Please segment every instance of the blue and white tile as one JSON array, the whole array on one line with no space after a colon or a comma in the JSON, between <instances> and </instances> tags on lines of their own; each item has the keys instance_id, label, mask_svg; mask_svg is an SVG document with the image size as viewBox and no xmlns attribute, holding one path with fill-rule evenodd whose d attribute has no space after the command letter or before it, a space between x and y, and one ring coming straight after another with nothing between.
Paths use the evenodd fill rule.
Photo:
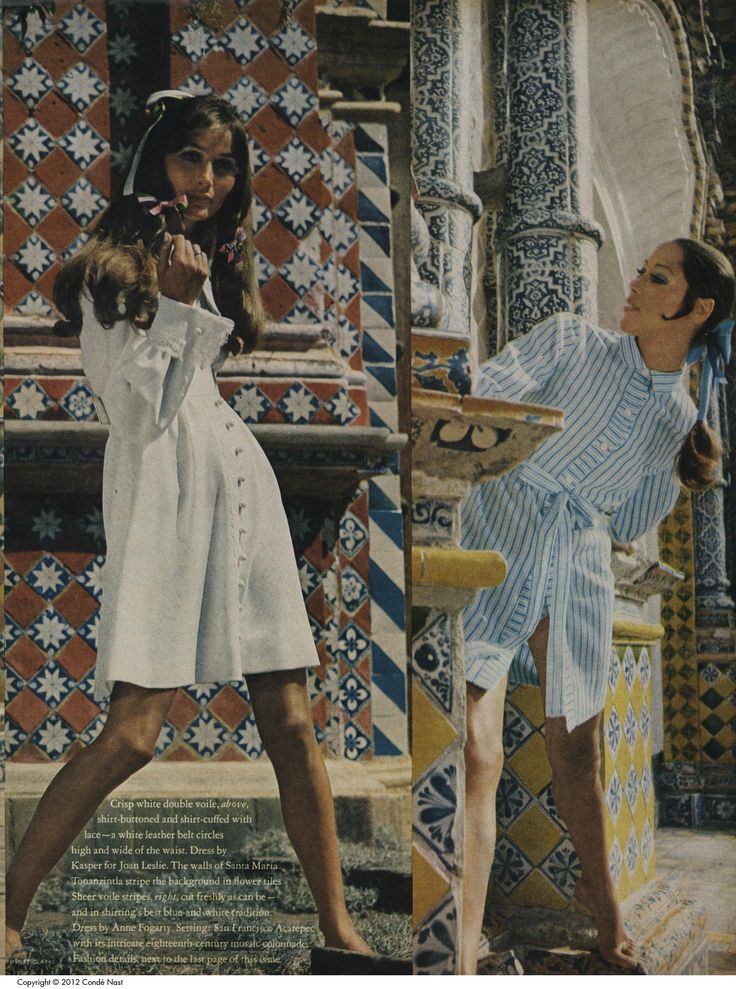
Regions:
<instances>
[{"instance_id":1,"label":"blue and white tile","mask_svg":"<svg viewBox=\"0 0 736 989\"><path fill-rule=\"evenodd\" d=\"M456 974L456 954L458 941L457 926L457 907L452 896L448 896L440 904L419 926L414 936L413 950L414 972L418 975L443 975Z\"/></svg>"},{"instance_id":2,"label":"blue and white tile","mask_svg":"<svg viewBox=\"0 0 736 989\"><path fill-rule=\"evenodd\" d=\"M103 154L109 149L109 145L85 119L81 119L78 123L65 134L59 141L59 145L79 167L80 169L85 170Z\"/></svg>"},{"instance_id":3,"label":"blue and white tile","mask_svg":"<svg viewBox=\"0 0 736 989\"><path fill-rule=\"evenodd\" d=\"M99 192L86 178L82 177L75 182L61 197L61 203L67 211L80 226L85 227L96 217L107 203L105 199Z\"/></svg>"},{"instance_id":4,"label":"blue and white tile","mask_svg":"<svg viewBox=\"0 0 736 989\"><path fill-rule=\"evenodd\" d=\"M347 425L353 422L360 413L359 407L353 402L345 388L341 388L330 399L325 407L332 417L338 421L341 425Z\"/></svg>"},{"instance_id":5,"label":"blue and white tile","mask_svg":"<svg viewBox=\"0 0 736 989\"><path fill-rule=\"evenodd\" d=\"M44 652L48 654L57 653L73 636L73 630L62 616L54 608L48 607L28 627L27 632L30 639Z\"/></svg>"},{"instance_id":6,"label":"blue and white tile","mask_svg":"<svg viewBox=\"0 0 736 989\"><path fill-rule=\"evenodd\" d=\"M365 707L371 697L371 689L354 669L340 679L339 694L339 701L343 710L352 718Z\"/></svg>"},{"instance_id":7,"label":"blue and white tile","mask_svg":"<svg viewBox=\"0 0 736 989\"><path fill-rule=\"evenodd\" d=\"M61 593L73 579L68 570L60 564L56 558L50 554L45 554L26 574L26 583L37 593L43 597L46 601L50 601Z\"/></svg>"},{"instance_id":8,"label":"blue and white tile","mask_svg":"<svg viewBox=\"0 0 736 989\"><path fill-rule=\"evenodd\" d=\"M56 26L57 31L81 53L86 52L88 48L104 34L106 30L105 24L88 8L84 4L80 3L73 7L67 14Z\"/></svg>"},{"instance_id":9,"label":"blue and white tile","mask_svg":"<svg viewBox=\"0 0 736 989\"><path fill-rule=\"evenodd\" d=\"M638 723L630 702L627 707L627 710L623 726L623 733L629 747L633 751L638 734Z\"/></svg>"},{"instance_id":10,"label":"blue and white tile","mask_svg":"<svg viewBox=\"0 0 736 989\"><path fill-rule=\"evenodd\" d=\"M623 873L624 859L619 842L617 837L614 837L609 854L609 867L614 884L618 884Z\"/></svg>"},{"instance_id":11,"label":"blue and white tile","mask_svg":"<svg viewBox=\"0 0 736 989\"><path fill-rule=\"evenodd\" d=\"M271 97L271 102L274 107L288 122L292 127L296 127L308 113L316 108L316 94L293 75L287 82L273 93Z\"/></svg>"},{"instance_id":12,"label":"blue and white tile","mask_svg":"<svg viewBox=\"0 0 736 989\"><path fill-rule=\"evenodd\" d=\"M16 40L26 52L30 52L54 32L54 22L47 16L41 16L39 10L32 9L28 13L24 24L17 13L10 8L6 20L6 26Z\"/></svg>"},{"instance_id":13,"label":"blue and white tile","mask_svg":"<svg viewBox=\"0 0 736 989\"><path fill-rule=\"evenodd\" d=\"M321 269L313 251L306 249L301 245L292 255L290 259L282 265L280 271L285 280L298 295L303 296L319 282Z\"/></svg>"},{"instance_id":14,"label":"blue and white tile","mask_svg":"<svg viewBox=\"0 0 736 989\"><path fill-rule=\"evenodd\" d=\"M628 689L631 690L636 674L636 661L632 649L627 647L624 654L623 663L624 676Z\"/></svg>"},{"instance_id":15,"label":"blue and white tile","mask_svg":"<svg viewBox=\"0 0 736 989\"><path fill-rule=\"evenodd\" d=\"M264 749L253 714L249 714L233 734L233 740L240 749L243 750L250 759L256 759L263 755Z\"/></svg>"},{"instance_id":16,"label":"blue and white tile","mask_svg":"<svg viewBox=\"0 0 736 989\"><path fill-rule=\"evenodd\" d=\"M503 835L497 843L492 872L492 879L506 895L510 895L513 891L533 870L533 866L526 856L507 836Z\"/></svg>"},{"instance_id":17,"label":"blue and white tile","mask_svg":"<svg viewBox=\"0 0 736 989\"><path fill-rule=\"evenodd\" d=\"M275 210L275 214L287 228L293 232L298 239L303 239L310 230L318 223L321 212L314 201L299 188L295 188L292 193L283 200Z\"/></svg>"},{"instance_id":18,"label":"blue and white tile","mask_svg":"<svg viewBox=\"0 0 736 989\"><path fill-rule=\"evenodd\" d=\"M277 406L287 420L295 424L308 424L320 407L320 401L313 392L300 382L296 382L285 393L279 401Z\"/></svg>"},{"instance_id":19,"label":"blue and white tile","mask_svg":"<svg viewBox=\"0 0 736 989\"><path fill-rule=\"evenodd\" d=\"M12 257L19 270L29 278L32 282L36 282L54 263L56 256L53 250L43 238L34 233L25 240Z\"/></svg>"},{"instance_id":20,"label":"blue and white tile","mask_svg":"<svg viewBox=\"0 0 736 989\"><path fill-rule=\"evenodd\" d=\"M197 63L208 53L218 47L216 36L209 29L206 25L198 21L190 21L187 25L172 36L172 41L187 57L192 63ZM223 39L223 45L227 43L226 35Z\"/></svg>"},{"instance_id":21,"label":"blue and white tile","mask_svg":"<svg viewBox=\"0 0 736 989\"><path fill-rule=\"evenodd\" d=\"M228 32L221 37L222 47L227 51L243 66L247 66L263 51L268 47L268 42L248 18L243 17L238 19Z\"/></svg>"},{"instance_id":22,"label":"blue and white tile","mask_svg":"<svg viewBox=\"0 0 736 989\"><path fill-rule=\"evenodd\" d=\"M21 299L21 301L14 308L15 314L24 316L47 317L54 315L51 307L45 297L41 295L38 290L34 289Z\"/></svg>"},{"instance_id":23,"label":"blue and white tile","mask_svg":"<svg viewBox=\"0 0 736 989\"><path fill-rule=\"evenodd\" d=\"M342 733L343 753L344 757L352 761L356 761L370 752L371 745L371 741L362 729L351 720L345 726Z\"/></svg>"},{"instance_id":24,"label":"blue and white tile","mask_svg":"<svg viewBox=\"0 0 736 989\"><path fill-rule=\"evenodd\" d=\"M462 836L457 833L457 752L445 752L413 786L413 831L434 853L448 872L453 873L456 868L456 851Z\"/></svg>"},{"instance_id":25,"label":"blue and white tile","mask_svg":"<svg viewBox=\"0 0 736 989\"><path fill-rule=\"evenodd\" d=\"M319 160L313 151L297 138L293 138L278 153L274 158L275 162L293 182L301 182L318 165Z\"/></svg>"},{"instance_id":26,"label":"blue and white tile","mask_svg":"<svg viewBox=\"0 0 736 989\"><path fill-rule=\"evenodd\" d=\"M605 793L605 801L614 822L618 819L624 796L624 791L617 771L615 769Z\"/></svg>"},{"instance_id":27,"label":"blue and white tile","mask_svg":"<svg viewBox=\"0 0 736 989\"><path fill-rule=\"evenodd\" d=\"M47 70L32 58L26 58L20 65L7 79L7 84L9 88L25 106L31 109L35 108L40 102L53 88L53 81Z\"/></svg>"},{"instance_id":28,"label":"blue and white tile","mask_svg":"<svg viewBox=\"0 0 736 989\"><path fill-rule=\"evenodd\" d=\"M346 512L340 520L339 531L339 542L341 551L350 558L354 557L369 539L368 531L360 520L352 512Z\"/></svg>"},{"instance_id":29,"label":"blue and white tile","mask_svg":"<svg viewBox=\"0 0 736 989\"><path fill-rule=\"evenodd\" d=\"M190 76L181 84L179 88L186 92L190 93L195 96L202 96L214 94L215 90L208 80L198 72Z\"/></svg>"},{"instance_id":30,"label":"blue and white tile","mask_svg":"<svg viewBox=\"0 0 736 989\"><path fill-rule=\"evenodd\" d=\"M499 782L496 799L496 810L499 827L505 829L511 824L532 801L532 797L514 774L504 769Z\"/></svg>"},{"instance_id":31,"label":"blue and white tile","mask_svg":"<svg viewBox=\"0 0 736 989\"><path fill-rule=\"evenodd\" d=\"M52 708L56 708L68 695L75 683L54 659L44 665L28 682L29 688L47 704Z\"/></svg>"},{"instance_id":32,"label":"blue and white tile","mask_svg":"<svg viewBox=\"0 0 736 989\"><path fill-rule=\"evenodd\" d=\"M105 93L106 87L99 75L88 65L81 63L77 63L58 80L57 87L66 100L80 113L87 111L92 104Z\"/></svg>"},{"instance_id":33,"label":"blue and white tile","mask_svg":"<svg viewBox=\"0 0 736 989\"><path fill-rule=\"evenodd\" d=\"M284 28L269 38L269 43L285 60L290 66L294 66L305 57L316 49L315 41L296 20L290 20Z\"/></svg>"},{"instance_id":34,"label":"blue and white tile","mask_svg":"<svg viewBox=\"0 0 736 989\"><path fill-rule=\"evenodd\" d=\"M551 881L555 887L566 897L572 899L576 884L582 874L582 870L573 845L569 838L565 838L547 857L541 865L541 870Z\"/></svg>"},{"instance_id":35,"label":"blue and white tile","mask_svg":"<svg viewBox=\"0 0 736 989\"><path fill-rule=\"evenodd\" d=\"M632 828L626 845L625 854L625 859L626 867L630 877L633 878L639 862L640 852L639 843L634 826Z\"/></svg>"},{"instance_id":36,"label":"blue and white tile","mask_svg":"<svg viewBox=\"0 0 736 989\"><path fill-rule=\"evenodd\" d=\"M183 738L194 750L200 756L206 757L214 755L222 746L226 739L226 732L222 724L208 712L196 718L189 726L185 732Z\"/></svg>"},{"instance_id":37,"label":"blue and white tile","mask_svg":"<svg viewBox=\"0 0 736 989\"><path fill-rule=\"evenodd\" d=\"M348 566L343 569L340 576L341 604L351 614L355 614L369 597L368 587L363 579L353 568Z\"/></svg>"},{"instance_id":38,"label":"blue and white tile","mask_svg":"<svg viewBox=\"0 0 736 989\"><path fill-rule=\"evenodd\" d=\"M24 635L24 631L20 625L14 621L10 615L6 614L4 628L4 651L6 652ZM6 666L6 703L10 700L11 692L11 686L8 677L10 667Z\"/></svg>"},{"instance_id":39,"label":"blue and white tile","mask_svg":"<svg viewBox=\"0 0 736 989\"><path fill-rule=\"evenodd\" d=\"M31 735L31 741L54 761L64 754L77 737L60 717L54 713L45 719L42 723Z\"/></svg>"},{"instance_id":40,"label":"blue and white tile","mask_svg":"<svg viewBox=\"0 0 736 989\"><path fill-rule=\"evenodd\" d=\"M627 775L626 782L624 788L627 801L632 814L634 814L635 807L639 792L639 779L635 767L630 765Z\"/></svg>"},{"instance_id":41,"label":"blue and white tile","mask_svg":"<svg viewBox=\"0 0 736 989\"><path fill-rule=\"evenodd\" d=\"M616 709L612 708L605 727L605 737L607 747L614 761L616 759L622 738L622 728L619 716Z\"/></svg>"},{"instance_id":42,"label":"blue and white tile","mask_svg":"<svg viewBox=\"0 0 736 989\"><path fill-rule=\"evenodd\" d=\"M245 422L257 423L273 408L273 404L267 396L253 383L247 383L240 388L229 398L228 403Z\"/></svg>"},{"instance_id":43,"label":"blue and white tile","mask_svg":"<svg viewBox=\"0 0 736 989\"><path fill-rule=\"evenodd\" d=\"M253 80L249 77L244 75L227 91L226 97L244 119L248 120L268 104L268 97L262 88Z\"/></svg>"},{"instance_id":44,"label":"blue and white tile","mask_svg":"<svg viewBox=\"0 0 736 989\"><path fill-rule=\"evenodd\" d=\"M448 713L452 711L454 693L453 688L452 666L453 658L452 628L450 616L439 612L435 618L428 623L414 639L412 645L412 666L414 674L437 703Z\"/></svg>"},{"instance_id":45,"label":"blue and white tile","mask_svg":"<svg viewBox=\"0 0 736 989\"><path fill-rule=\"evenodd\" d=\"M92 649L97 650L98 644L99 620L99 611L93 614L84 624L78 627L77 632L79 635Z\"/></svg>"},{"instance_id":46,"label":"blue and white tile","mask_svg":"<svg viewBox=\"0 0 736 989\"><path fill-rule=\"evenodd\" d=\"M513 694L505 703L503 741L505 754L507 758L519 749L534 733L535 729L513 704Z\"/></svg>"},{"instance_id":47,"label":"blue and white tile","mask_svg":"<svg viewBox=\"0 0 736 989\"><path fill-rule=\"evenodd\" d=\"M51 541L56 540L64 528L64 522L60 515L52 508L43 508L33 515L31 527L31 531L37 535L40 541L50 540Z\"/></svg>"},{"instance_id":48,"label":"blue and white tile","mask_svg":"<svg viewBox=\"0 0 736 989\"><path fill-rule=\"evenodd\" d=\"M10 147L18 157L32 171L55 147L55 141L46 129L34 118L29 118L7 139Z\"/></svg>"},{"instance_id":49,"label":"blue and white tile","mask_svg":"<svg viewBox=\"0 0 736 989\"><path fill-rule=\"evenodd\" d=\"M59 404L70 417L77 421L90 421L96 418L96 411L90 388L83 382L77 382L59 399Z\"/></svg>"},{"instance_id":50,"label":"blue and white tile","mask_svg":"<svg viewBox=\"0 0 736 989\"><path fill-rule=\"evenodd\" d=\"M340 630L334 653L337 659L341 659L349 665L355 667L370 649L370 642L368 636L361 628L351 621Z\"/></svg>"},{"instance_id":51,"label":"blue and white tile","mask_svg":"<svg viewBox=\"0 0 736 989\"><path fill-rule=\"evenodd\" d=\"M103 583L103 571L105 559L101 554L92 559L88 565L75 577L78 583L89 593L99 601L101 599Z\"/></svg>"}]
</instances>

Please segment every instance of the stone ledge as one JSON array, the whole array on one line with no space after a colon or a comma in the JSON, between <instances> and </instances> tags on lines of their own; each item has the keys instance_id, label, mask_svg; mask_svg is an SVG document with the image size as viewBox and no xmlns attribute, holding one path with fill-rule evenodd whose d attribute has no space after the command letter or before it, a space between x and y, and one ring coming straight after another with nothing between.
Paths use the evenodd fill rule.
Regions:
<instances>
[{"instance_id":1,"label":"stone ledge","mask_svg":"<svg viewBox=\"0 0 736 989\"><path fill-rule=\"evenodd\" d=\"M414 586L430 586L479 590L485 587L493 587L502 583L507 573L507 566L504 557L496 551L473 551L450 547L414 546L412 550L412 577Z\"/></svg>"},{"instance_id":2,"label":"stone ledge","mask_svg":"<svg viewBox=\"0 0 736 989\"><path fill-rule=\"evenodd\" d=\"M661 624L650 624L615 615L613 625L613 645L653 645L664 637L665 631Z\"/></svg>"}]
</instances>

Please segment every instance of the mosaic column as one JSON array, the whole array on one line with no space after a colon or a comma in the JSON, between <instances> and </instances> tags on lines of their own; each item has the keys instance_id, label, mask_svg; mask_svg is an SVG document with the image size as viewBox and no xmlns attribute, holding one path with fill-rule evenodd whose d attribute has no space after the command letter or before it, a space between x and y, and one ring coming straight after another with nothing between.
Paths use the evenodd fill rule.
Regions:
<instances>
[{"instance_id":1,"label":"mosaic column","mask_svg":"<svg viewBox=\"0 0 736 989\"><path fill-rule=\"evenodd\" d=\"M447 334L468 336L470 332L471 245L473 225L481 215L481 203L473 190L473 105L468 97L473 66L480 58L479 37L472 21L472 5L462 0L415 0L412 11L414 72L413 79L414 143L413 160L414 174L419 194L417 204L427 222L430 236L428 256L419 265L427 280L441 289L446 302L438 329Z\"/></svg>"},{"instance_id":2,"label":"mosaic column","mask_svg":"<svg viewBox=\"0 0 736 989\"><path fill-rule=\"evenodd\" d=\"M535 0L521 4L506 0L496 10L494 27L496 78L495 90L498 121L498 157L507 171L507 201L497 229L492 262L500 264L499 325L504 328L499 345L529 330L535 323L554 312L570 310L595 319L596 297L596 252L602 241L602 231L592 219L592 199L587 86L585 4L562 0Z\"/></svg>"}]
</instances>

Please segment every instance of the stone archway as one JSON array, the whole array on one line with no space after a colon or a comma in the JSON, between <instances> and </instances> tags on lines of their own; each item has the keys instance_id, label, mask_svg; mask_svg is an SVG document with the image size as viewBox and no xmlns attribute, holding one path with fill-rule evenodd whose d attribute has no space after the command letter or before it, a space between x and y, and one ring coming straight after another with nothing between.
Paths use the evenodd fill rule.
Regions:
<instances>
[{"instance_id":1,"label":"stone archway","mask_svg":"<svg viewBox=\"0 0 736 989\"><path fill-rule=\"evenodd\" d=\"M628 281L654 245L677 236L685 236L700 229L705 171L704 153L692 116L692 88L682 25L670 0L589 0L589 73L595 202L595 219L606 229L606 241L599 254L599 322L603 325L616 325Z\"/></svg>"}]
</instances>

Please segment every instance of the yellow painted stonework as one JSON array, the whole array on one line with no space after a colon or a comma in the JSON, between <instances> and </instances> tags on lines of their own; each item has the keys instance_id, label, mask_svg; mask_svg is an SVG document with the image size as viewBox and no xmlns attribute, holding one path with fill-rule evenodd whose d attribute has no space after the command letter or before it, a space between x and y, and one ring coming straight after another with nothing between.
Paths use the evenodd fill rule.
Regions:
<instances>
[{"instance_id":1,"label":"yellow painted stonework","mask_svg":"<svg viewBox=\"0 0 736 989\"><path fill-rule=\"evenodd\" d=\"M660 640L666 632L661 624L649 624L625 618L615 617L613 625L613 644L652 644Z\"/></svg>"},{"instance_id":2,"label":"yellow painted stonework","mask_svg":"<svg viewBox=\"0 0 736 989\"><path fill-rule=\"evenodd\" d=\"M507 570L506 562L501 554L493 551L472 551L451 547L414 546L412 550L412 577L414 585L431 585L445 587L473 589L497 586L504 580Z\"/></svg>"}]
</instances>

